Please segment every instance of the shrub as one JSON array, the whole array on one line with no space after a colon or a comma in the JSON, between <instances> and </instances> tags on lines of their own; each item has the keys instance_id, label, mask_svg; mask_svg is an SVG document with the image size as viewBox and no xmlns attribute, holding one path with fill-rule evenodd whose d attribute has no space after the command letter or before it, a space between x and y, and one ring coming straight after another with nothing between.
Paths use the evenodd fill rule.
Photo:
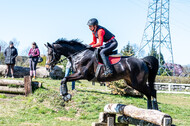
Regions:
<instances>
[{"instance_id":1,"label":"shrub","mask_svg":"<svg viewBox=\"0 0 190 126\"><path fill-rule=\"evenodd\" d=\"M0 52L0 64L4 64L5 57L4 56L3 52Z\"/></svg>"},{"instance_id":2,"label":"shrub","mask_svg":"<svg viewBox=\"0 0 190 126\"><path fill-rule=\"evenodd\" d=\"M40 57L44 60L40 63L38 63L39 66L43 66L44 67L46 63L46 56L45 55Z\"/></svg>"},{"instance_id":3,"label":"shrub","mask_svg":"<svg viewBox=\"0 0 190 126\"><path fill-rule=\"evenodd\" d=\"M156 82L165 83L177 83L190 84L190 77L183 77L169 76L157 76L156 78Z\"/></svg>"}]
</instances>

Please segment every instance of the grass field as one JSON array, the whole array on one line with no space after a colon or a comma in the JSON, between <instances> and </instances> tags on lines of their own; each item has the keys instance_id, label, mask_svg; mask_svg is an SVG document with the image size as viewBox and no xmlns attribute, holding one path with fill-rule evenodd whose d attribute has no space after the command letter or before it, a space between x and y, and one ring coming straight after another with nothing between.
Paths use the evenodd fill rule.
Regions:
<instances>
[{"instance_id":1,"label":"grass field","mask_svg":"<svg viewBox=\"0 0 190 126\"><path fill-rule=\"evenodd\" d=\"M108 103L112 103L131 104L142 108L146 108L146 99L142 98L124 97L116 95L111 95L109 91L104 87L99 86L97 83L96 86L92 86L90 82L85 81L81 81L76 83L76 87L77 91L70 91L73 96L72 101L64 104L59 94L59 90L60 80L42 79L36 79L44 82L43 87L37 90L31 95L27 97L20 96L12 97L0 94L0 125L7 126L69 126L90 126L92 122L97 122L99 113L103 111L104 106ZM166 94L158 94L159 107L162 111L171 115L173 119L173 124L180 126L190 126L190 95ZM71 82L67 85L71 88Z\"/></svg>"}]
</instances>

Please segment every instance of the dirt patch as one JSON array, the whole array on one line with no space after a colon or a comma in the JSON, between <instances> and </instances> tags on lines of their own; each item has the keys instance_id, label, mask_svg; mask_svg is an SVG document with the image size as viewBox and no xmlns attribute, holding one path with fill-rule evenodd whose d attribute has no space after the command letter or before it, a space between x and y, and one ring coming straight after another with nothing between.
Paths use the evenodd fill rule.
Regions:
<instances>
[{"instance_id":1,"label":"dirt patch","mask_svg":"<svg viewBox=\"0 0 190 126\"><path fill-rule=\"evenodd\" d=\"M20 126L42 126L38 123L30 123L24 122L26 123L21 123Z\"/></svg>"},{"instance_id":2,"label":"dirt patch","mask_svg":"<svg viewBox=\"0 0 190 126\"><path fill-rule=\"evenodd\" d=\"M74 119L73 118L63 117L58 117L55 119L58 119L62 121L73 121Z\"/></svg>"}]
</instances>

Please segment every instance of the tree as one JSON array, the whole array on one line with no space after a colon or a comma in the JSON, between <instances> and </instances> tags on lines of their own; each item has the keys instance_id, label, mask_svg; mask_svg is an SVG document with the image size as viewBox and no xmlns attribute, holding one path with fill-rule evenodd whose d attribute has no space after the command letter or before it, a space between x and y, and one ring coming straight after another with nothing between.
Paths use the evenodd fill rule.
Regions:
<instances>
[{"instance_id":1,"label":"tree","mask_svg":"<svg viewBox=\"0 0 190 126\"><path fill-rule=\"evenodd\" d=\"M19 44L20 46L20 41L19 41L15 38L14 37L11 41L14 43L14 47L17 48L18 48Z\"/></svg>"},{"instance_id":2,"label":"tree","mask_svg":"<svg viewBox=\"0 0 190 126\"><path fill-rule=\"evenodd\" d=\"M31 47L29 45L28 47L23 50L22 49L21 56L28 56L29 51Z\"/></svg>"},{"instance_id":3,"label":"tree","mask_svg":"<svg viewBox=\"0 0 190 126\"><path fill-rule=\"evenodd\" d=\"M5 41L1 40L0 41L0 45L1 51L0 52L4 52L4 51L7 47L8 45Z\"/></svg>"},{"instance_id":4,"label":"tree","mask_svg":"<svg viewBox=\"0 0 190 126\"><path fill-rule=\"evenodd\" d=\"M190 76L190 64L188 65L183 66L183 71L185 75L183 76Z\"/></svg>"},{"instance_id":5,"label":"tree","mask_svg":"<svg viewBox=\"0 0 190 126\"><path fill-rule=\"evenodd\" d=\"M160 67L158 73L159 75L166 76L171 76L172 74L172 70L168 69L165 65L165 62L164 57L162 53L160 53L160 65L159 63ZM152 49L148 55L150 56L154 56L155 57L159 60L159 55L154 47L152 47Z\"/></svg>"},{"instance_id":6,"label":"tree","mask_svg":"<svg viewBox=\"0 0 190 126\"><path fill-rule=\"evenodd\" d=\"M129 41L128 44L122 48L124 49L121 50L121 54L125 56L134 56L135 55L137 50L135 50L133 46L129 44L131 43ZM137 46L136 45L136 47L137 47Z\"/></svg>"},{"instance_id":7,"label":"tree","mask_svg":"<svg viewBox=\"0 0 190 126\"><path fill-rule=\"evenodd\" d=\"M157 58L159 61L159 55L154 47L153 47L149 54L147 55L152 56L153 56ZM160 53L160 65L164 65L165 63L165 61L162 53Z\"/></svg>"},{"instance_id":8,"label":"tree","mask_svg":"<svg viewBox=\"0 0 190 126\"><path fill-rule=\"evenodd\" d=\"M1 47L0 52L0 64L4 64L4 62L5 58L3 53L6 48L7 48L8 44L4 41L0 40L0 49Z\"/></svg>"},{"instance_id":9,"label":"tree","mask_svg":"<svg viewBox=\"0 0 190 126\"><path fill-rule=\"evenodd\" d=\"M40 49L40 54L47 55L47 48L44 46L43 45Z\"/></svg>"}]
</instances>

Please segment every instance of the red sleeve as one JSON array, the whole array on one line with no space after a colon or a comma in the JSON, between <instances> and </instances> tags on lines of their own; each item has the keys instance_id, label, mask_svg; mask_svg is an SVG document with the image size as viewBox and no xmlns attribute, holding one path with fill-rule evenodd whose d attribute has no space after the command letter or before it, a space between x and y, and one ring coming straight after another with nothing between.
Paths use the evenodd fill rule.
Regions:
<instances>
[{"instance_id":1,"label":"red sleeve","mask_svg":"<svg viewBox=\"0 0 190 126\"><path fill-rule=\"evenodd\" d=\"M97 43L97 39L94 34L95 33L92 33L93 37L93 42L92 42L88 45L93 45Z\"/></svg>"},{"instance_id":2,"label":"red sleeve","mask_svg":"<svg viewBox=\"0 0 190 126\"><path fill-rule=\"evenodd\" d=\"M92 45L93 48L102 46L103 44L104 38L103 38L105 34L105 31L103 29L99 29L98 32L98 36L99 42L96 44Z\"/></svg>"}]
</instances>

